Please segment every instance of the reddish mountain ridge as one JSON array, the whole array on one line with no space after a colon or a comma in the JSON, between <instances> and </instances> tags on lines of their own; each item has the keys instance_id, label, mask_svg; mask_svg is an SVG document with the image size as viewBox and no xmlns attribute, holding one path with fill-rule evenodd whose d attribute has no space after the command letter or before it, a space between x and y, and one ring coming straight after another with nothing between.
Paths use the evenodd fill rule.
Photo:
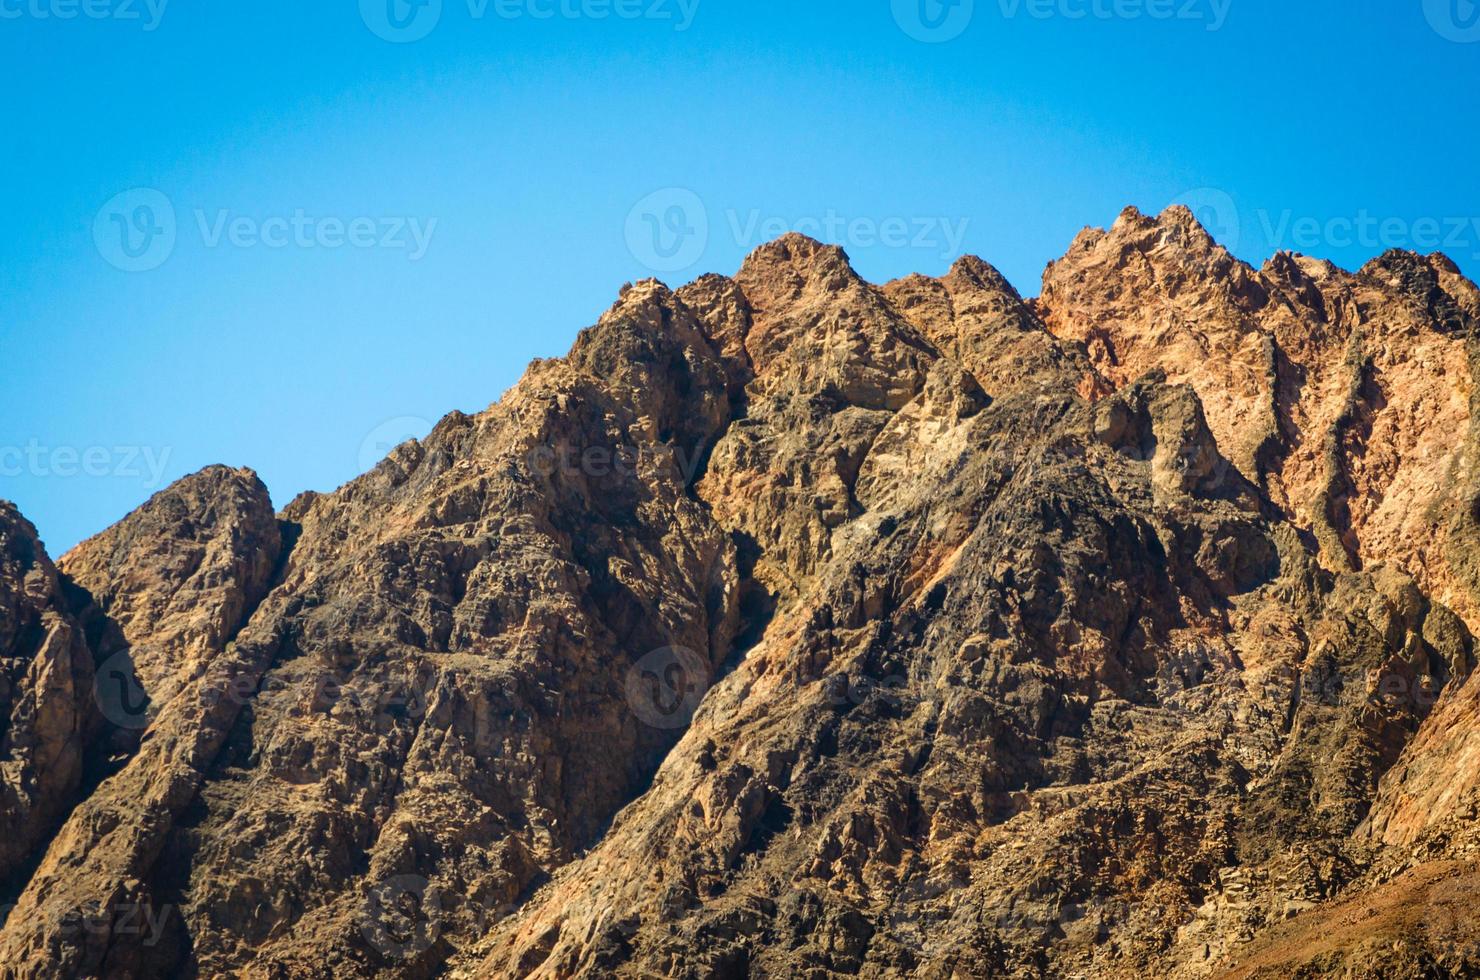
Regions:
<instances>
[{"instance_id":1,"label":"reddish mountain ridge","mask_svg":"<svg viewBox=\"0 0 1480 980\"><path fill-rule=\"evenodd\" d=\"M1480 363L1480 293L1447 258L1390 251L1354 273L1284 252L1257 270L1228 255L1182 207L1084 231L1026 302L981 259L961 258L944 277L865 283L839 250L793 234L756 250L735 277L633 284L563 359L536 362L502 400L474 417L457 413L336 493L303 495L277 515L255 474L217 467L183 480L52 566L29 523L0 507L0 646L5 666L1 867L11 908L0 932L0 976L518 977L1431 976L1480 971L1480 938L1465 913L1478 887L1480 772L1473 634L1480 626L1476 381Z\"/></svg>"}]
</instances>

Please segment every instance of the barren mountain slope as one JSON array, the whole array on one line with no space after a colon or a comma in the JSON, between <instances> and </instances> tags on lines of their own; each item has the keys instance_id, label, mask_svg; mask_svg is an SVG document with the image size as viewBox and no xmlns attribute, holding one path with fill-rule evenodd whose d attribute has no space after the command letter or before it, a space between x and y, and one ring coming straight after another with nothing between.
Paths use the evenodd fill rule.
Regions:
<instances>
[{"instance_id":1,"label":"barren mountain slope","mask_svg":"<svg viewBox=\"0 0 1480 980\"><path fill-rule=\"evenodd\" d=\"M280 539L266 490L252 473L215 467L177 483L110 530L63 557L77 613L85 623L99 671L91 694L104 723L91 750L94 788L53 837L0 932L0 967L6 975L35 977L135 975L145 967L144 942L155 937L149 923L172 918L165 898L152 886L151 873L175 821L191 801L243 702L231 685L263 668L267 655L260 647L231 640L266 589L280 550Z\"/></svg>"},{"instance_id":2,"label":"barren mountain slope","mask_svg":"<svg viewBox=\"0 0 1480 980\"><path fill-rule=\"evenodd\" d=\"M1084 342L1098 368L1119 385L1156 368L1197 391L1221 448L1248 478L1259 483L1295 524L1316 534L1324 565L1337 570L1394 561L1414 573L1425 590L1460 614L1473 629L1480 625L1475 519L1464 491L1477 486L1470 331L1480 314L1480 293L1447 258L1390 251L1351 275L1321 261L1281 252L1257 271L1231 258L1184 209L1174 208L1157 220L1128 209L1108 232L1088 229L1046 273L1040 307L1057 334Z\"/></svg>"},{"instance_id":3,"label":"barren mountain slope","mask_svg":"<svg viewBox=\"0 0 1480 980\"><path fill-rule=\"evenodd\" d=\"M706 276L678 290L639 282L559 360L536 362L502 400L474 417L456 413L338 492L301 497L275 516L255 476L218 467L185 480L65 558L58 580L18 515L0 527L12 564L0 565L0 635L12 691L45 692L48 785L0 811L33 838L12 850L17 904L0 931L0 976L794 977L887 976L1402 975L1480 969L1477 931L1456 913L1475 870L1474 628L1480 627L1474 393L1480 294L1446 259L1390 252L1355 274L1284 253L1257 271L1226 254L1182 208L1083 233L1029 302L979 258L877 287L860 279L841 250L793 234L756 250L735 277ZM6 784L36 786L34 750L10 749ZM71 686L19 677L67 663Z\"/></svg>"},{"instance_id":4,"label":"barren mountain slope","mask_svg":"<svg viewBox=\"0 0 1480 980\"><path fill-rule=\"evenodd\" d=\"M817 296L839 293L839 318L857 324L860 285L834 252L791 239L760 250L737 280L794 283L751 304L749 335L774 336L779 321L808 327L792 344L854 353L830 386L780 361L756 366L746 424L721 439L698 493L767 555L787 550L786 529L756 522L729 491L787 471L793 445L831 462L847 454L818 452L846 420L866 420L869 443L850 487L849 516L809 550L812 585L780 606L761 640L716 687L646 795L622 813L602 843L495 931L475 972L503 975L961 975L1205 971L1266 925L1337 894L1370 860L1363 840L1352 840L1377 785L1444 685L1468 675L1472 642L1463 621L1414 585L1422 563L1409 552L1364 572L1322 570L1312 535L1222 457L1193 386L1169 385L1163 364L1117 377L1114 365L1056 339L989 269L965 259L938 283L916 277L881 288L869 346L840 344ZM1115 232L1158 240L1186 290L1213 297L1259 275L1232 262L1201 264L1206 235L1182 211L1152 221L1128 212ZM866 379L918 333L940 353L911 401L882 419ZM1158 292L1122 283L1126 304L1176 323ZM1208 332L1226 308L1181 310L1191 332ZM828 409L769 427L765 421L798 401ZM1035 309L1066 323L1049 290ZM1286 414L1275 429L1299 432Z\"/></svg>"},{"instance_id":5,"label":"barren mountain slope","mask_svg":"<svg viewBox=\"0 0 1480 980\"><path fill-rule=\"evenodd\" d=\"M86 748L96 717L92 699L93 661L79 625L67 609L58 575L32 527L10 504L0 503L0 659L4 671L0 676L0 781L0 878L11 895L17 879L23 879L33 851L46 840L74 800L82 781Z\"/></svg>"}]
</instances>

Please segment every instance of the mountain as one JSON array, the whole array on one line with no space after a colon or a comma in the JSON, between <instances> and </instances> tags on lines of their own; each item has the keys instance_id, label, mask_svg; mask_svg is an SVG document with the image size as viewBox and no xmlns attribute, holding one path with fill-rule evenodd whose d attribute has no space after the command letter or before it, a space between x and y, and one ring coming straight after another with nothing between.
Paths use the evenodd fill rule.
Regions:
<instances>
[{"instance_id":1,"label":"mountain","mask_svg":"<svg viewBox=\"0 0 1480 980\"><path fill-rule=\"evenodd\" d=\"M52 566L24 518L0 508L0 648L5 656L1 869L11 907L0 933L0 976L512 977L1439 976L1480 972L1480 933L1469 914L1480 891L1480 686L1473 678L1480 613L1480 293L1447 258L1390 251L1355 273L1284 252L1257 270L1233 258L1181 207L1083 232L1026 301L985 261L963 257L942 277L865 283L840 250L793 234L757 249L734 277L631 284L561 360L537 361L499 402L475 416L455 413L334 494L304 494L277 514L254 473L217 466L183 480Z\"/></svg>"}]
</instances>

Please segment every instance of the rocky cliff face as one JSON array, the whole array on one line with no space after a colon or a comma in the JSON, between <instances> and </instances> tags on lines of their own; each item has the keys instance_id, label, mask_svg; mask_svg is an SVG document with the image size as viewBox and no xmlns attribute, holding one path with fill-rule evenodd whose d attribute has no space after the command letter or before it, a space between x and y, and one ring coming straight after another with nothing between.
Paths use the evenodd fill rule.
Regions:
<instances>
[{"instance_id":1,"label":"rocky cliff face","mask_svg":"<svg viewBox=\"0 0 1480 980\"><path fill-rule=\"evenodd\" d=\"M1432 975L1480 968L1476 933L1460 910L1479 886L1473 630L1480 627L1474 391L1480 294L1446 259L1391 252L1354 274L1283 253L1258 271L1227 255L1183 209L1084 232L1027 302L980 259L875 287L856 276L841 250L792 235L757 250L735 277L632 285L562 360L537 362L502 400L477 416L453 415L335 494L303 496L275 515L253 474L216 468L182 482L51 568L25 522L0 512L0 644L9 666L5 820L14 906L0 933L0 972L11 976L796 977L862 976Z\"/></svg>"},{"instance_id":2,"label":"rocky cliff face","mask_svg":"<svg viewBox=\"0 0 1480 980\"><path fill-rule=\"evenodd\" d=\"M0 503L0 655L4 666L0 681L0 717L4 724L0 750L0 878L13 890L16 878L24 876L33 852L44 842L75 798L81 785L85 752L97 719L92 696L94 667L82 630L65 602L59 577L31 525L8 504Z\"/></svg>"}]
</instances>

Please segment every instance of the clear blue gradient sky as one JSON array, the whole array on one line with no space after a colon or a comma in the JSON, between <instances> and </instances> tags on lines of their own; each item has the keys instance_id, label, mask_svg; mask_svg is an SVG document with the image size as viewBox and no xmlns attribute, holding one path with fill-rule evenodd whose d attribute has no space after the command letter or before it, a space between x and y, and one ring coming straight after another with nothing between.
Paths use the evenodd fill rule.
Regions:
<instances>
[{"instance_id":1,"label":"clear blue gradient sky","mask_svg":"<svg viewBox=\"0 0 1480 980\"><path fill-rule=\"evenodd\" d=\"M983 255L1028 295L1082 225L1107 225L1127 203L1152 211L1188 198L1242 258L1258 263L1282 245L1356 266L1389 245L1445 248L1472 276L1480 266L1480 8L1468 0L1300 0L814 0L388 0L264 0L235 4L116 0L0 0L0 216L0 496L18 502L56 554L109 525L168 481L215 462L256 468L281 506L303 489L329 490L355 476L395 441L455 408L475 412L498 398L534 356L556 356L612 302L622 282L656 274L675 285L706 271L734 272L745 253L785 225L841 242L867 278L942 272L961 251Z\"/></svg>"}]
</instances>

